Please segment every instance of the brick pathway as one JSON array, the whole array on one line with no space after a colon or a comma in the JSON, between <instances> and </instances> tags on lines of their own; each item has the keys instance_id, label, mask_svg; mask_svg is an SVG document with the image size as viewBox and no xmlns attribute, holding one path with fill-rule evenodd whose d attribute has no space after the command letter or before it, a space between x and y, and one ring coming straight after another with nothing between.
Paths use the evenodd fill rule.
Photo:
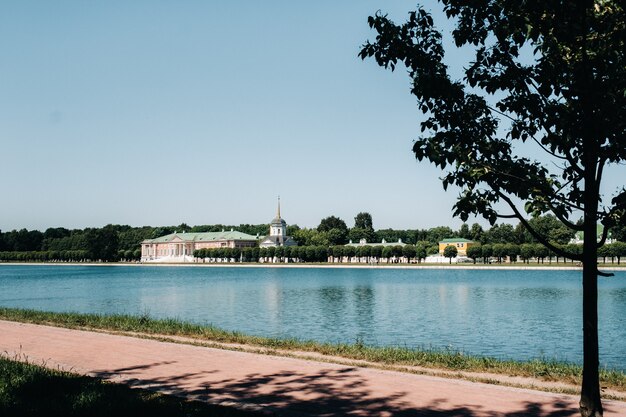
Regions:
<instances>
[{"instance_id":1,"label":"brick pathway","mask_svg":"<svg viewBox=\"0 0 626 417\"><path fill-rule=\"evenodd\" d=\"M558 417L577 416L577 397L456 380L332 364L327 363L186 345L116 335L10 322L0 320L0 351L11 357L19 356L31 362L78 373L98 376L109 380L216 403L261 409L280 416L402 416L451 417L516 417L529 416ZM626 417L626 402L605 401L605 417Z\"/></svg>"}]
</instances>

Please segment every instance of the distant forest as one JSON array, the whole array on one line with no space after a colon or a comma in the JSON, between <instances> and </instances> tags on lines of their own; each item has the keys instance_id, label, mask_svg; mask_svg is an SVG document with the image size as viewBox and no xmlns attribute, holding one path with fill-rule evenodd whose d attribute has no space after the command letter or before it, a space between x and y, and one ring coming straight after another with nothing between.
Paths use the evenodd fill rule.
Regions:
<instances>
[{"instance_id":1,"label":"distant forest","mask_svg":"<svg viewBox=\"0 0 626 417\"><path fill-rule=\"evenodd\" d=\"M0 231L0 260L99 260L103 261L134 260L141 258L140 241L155 238L176 232L214 232L233 229L247 234L265 236L268 232L270 224L210 225L189 226L183 223L177 226L167 226L155 227L150 226L136 227L125 225L108 225L101 228L70 229L62 228L49 228L44 231L22 229L5 232ZM287 233L295 239L300 246L334 246L365 239L368 243L393 242L400 241L411 244L423 243L433 247L442 239L455 237L464 238L486 244L509 243L517 244L536 243L535 239L528 233L522 225L498 224L486 229L476 223L472 225L463 224L459 230L454 230L447 226L441 226L428 229L374 229L370 213L359 213L355 218L355 226L349 229L343 220L334 216L325 217L316 228L301 228L297 225L288 226ZM530 219L531 224L554 243L567 244L574 236L574 232L564 226L551 215ZM621 241L626 241L626 225L611 229L612 238ZM21 257L16 253L25 253Z\"/></svg>"},{"instance_id":2,"label":"distant forest","mask_svg":"<svg viewBox=\"0 0 626 417\"><path fill-rule=\"evenodd\" d=\"M14 252L40 252L44 260L52 259L78 261L87 259L92 260L112 261L125 260L135 260L140 258L141 252L140 244L143 240L155 238L176 232L214 232L233 228L245 233L265 235L269 229L269 224L259 225L253 225L243 224L238 226L224 225L205 225L191 227L185 224L175 226L151 227L153 226L133 227L126 225L108 225L101 228L70 229L62 228L49 228L44 231L22 229L5 232L0 231L0 260L19 259Z\"/></svg>"}]
</instances>

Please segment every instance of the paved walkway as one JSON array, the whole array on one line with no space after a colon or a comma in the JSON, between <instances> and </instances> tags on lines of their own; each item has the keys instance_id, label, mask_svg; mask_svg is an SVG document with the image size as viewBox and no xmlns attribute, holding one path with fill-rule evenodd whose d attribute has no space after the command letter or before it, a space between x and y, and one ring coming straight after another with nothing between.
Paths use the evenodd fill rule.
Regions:
<instances>
[{"instance_id":1,"label":"paved walkway","mask_svg":"<svg viewBox=\"0 0 626 417\"><path fill-rule=\"evenodd\" d=\"M296 359L162 342L116 335L10 322L0 321L0 351L12 357L19 356L33 362L78 373L98 376L109 380L216 403L256 407L280 416L384 416L469 417L519 417L524 416L565 417L578 415L576 397L455 380L362 368ZM626 402L605 401L605 417L626 417Z\"/></svg>"}]
</instances>

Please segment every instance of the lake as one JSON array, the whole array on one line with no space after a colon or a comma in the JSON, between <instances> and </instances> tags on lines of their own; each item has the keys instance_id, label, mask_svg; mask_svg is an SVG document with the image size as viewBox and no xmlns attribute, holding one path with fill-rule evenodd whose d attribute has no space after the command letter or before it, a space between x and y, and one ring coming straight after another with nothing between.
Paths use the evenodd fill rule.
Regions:
<instances>
[{"instance_id":1,"label":"lake","mask_svg":"<svg viewBox=\"0 0 626 417\"><path fill-rule=\"evenodd\" d=\"M0 265L0 306L53 311L147 314L155 318L172 317L199 324L212 324L224 329L271 337L310 339L323 342L362 342L369 344L457 350L472 354L518 360L537 358L582 362L582 288L580 271L416 269L277 268L205 267ZM602 366L626 370L626 272L617 272L614 278L599 278L600 358Z\"/></svg>"}]
</instances>

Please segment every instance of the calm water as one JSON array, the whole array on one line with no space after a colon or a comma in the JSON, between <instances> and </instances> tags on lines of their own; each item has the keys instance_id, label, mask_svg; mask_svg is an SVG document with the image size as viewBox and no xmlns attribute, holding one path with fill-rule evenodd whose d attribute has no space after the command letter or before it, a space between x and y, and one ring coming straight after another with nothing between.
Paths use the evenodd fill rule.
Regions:
<instances>
[{"instance_id":1,"label":"calm water","mask_svg":"<svg viewBox=\"0 0 626 417\"><path fill-rule=\"evenodd\" d=\"M250 268L24 266L0 266L0 305L54 311L148 314L153 317L175 317L189 321L263 336L290 337L335 342L353 342L361 340L368 344L445 348L501 358L526 359L539 357L580 362L582 357L581 338L581 273L572 271L331 269ZM626 272L618 272L614 278L601 278L599 286L601 362L603 366L626 370Z\"/></svg>"}]
</instances>

